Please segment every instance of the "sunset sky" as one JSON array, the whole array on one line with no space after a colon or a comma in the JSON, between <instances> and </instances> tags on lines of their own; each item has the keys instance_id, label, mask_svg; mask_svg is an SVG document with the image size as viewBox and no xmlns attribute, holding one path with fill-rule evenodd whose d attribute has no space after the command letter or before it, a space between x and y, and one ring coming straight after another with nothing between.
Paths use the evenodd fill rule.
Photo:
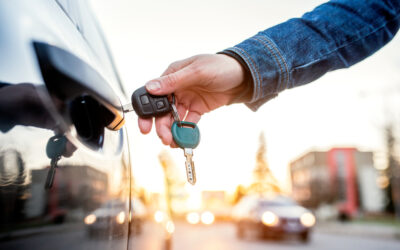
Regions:
<instances>
[{"instance_id":1,"label":"sunset sky","mask_svg":"<svg viewBox=\"0 0 400 250\"><path fill-rule=\"evenodd\" d=\"M259 135L261 131L265 132L268 149L267 157L271 168L278 179L285 185L288 163L306 151L313 149L326 149L336 146L354 146L364 150L383 151L382 127L388 113L391 119L400 113L400 108L395 114L395 107L400 107L400 40L398 35L389 45L368 59L348 70L342 70L330 73L313 83L306 86L286 91L254 113L241 104L225 107L203 116L199 124L201 135L201 143L194 151L198 182L193 190L214 189L232 190L240 183L248 183L251 178L251 171L254 167ZM97 0L92 2L93 8L107 37L123 82L129 94L149 80L160 75L171 62L201 53L214 53L236 44L260 31L293 17L297 17L325 1L318 0L301 1L295 0L212 0L194 1L190 0L150 1L115 0ZM162 150L167 149L183 175L185 170L183 152L179 149L169 149L162 145L155 132L148 135L141 135L137 126L137 119L133 113L127 117L133 149L132 162L139 182L146 183L150 189L159 190L163 186L161 169L157 156Z\"/></svg>"}]
</instances>

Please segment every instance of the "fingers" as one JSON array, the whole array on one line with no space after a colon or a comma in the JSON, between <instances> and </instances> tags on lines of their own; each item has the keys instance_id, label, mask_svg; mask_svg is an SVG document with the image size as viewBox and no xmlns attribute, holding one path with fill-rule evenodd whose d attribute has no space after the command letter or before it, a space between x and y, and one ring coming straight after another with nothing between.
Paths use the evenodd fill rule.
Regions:
<instances>
[{"instance_id":1,"label":"fingers","mask_svg":"<svg viewBox=\"0 0 400 250\"><path fill-rule=\"evenodd\" d=\"M146 119L142 118L139 117L138 122L139 128L141 132L141 133L146 134L148 134L151 130L153 122L153 118Z\"/></svg>"},{"instance_id":2,"label":"fingers","mask_svg":"<svg viewBox=\"0 0 400 250\"><path fill-rule=\"evenodd\" d=\"M69 156L70 158L77 149L68 139L67 141L64 152L63 151L63 156L68 158Z\"/></svg>"},{"instance_id":3,"label":"fingers","mask_svg":"<svg viewBox=\"0 0 400 250\"><path fill-rule=\"evenodd\" d=\"M205 71L204 67L204 63L198 63L202 57L199 55L180 61L171 64L163 74L161 77L154 79L146 83L146 89L150 94L159 95L168 95L175 92L178 97L190 86L191 87L197 84L204 84ZM171 127L174 120L171 115L168 115L163 117L159 117L155 119L155 125L157 134L165 145L169 145L172 147L176 147L171 132ZM201 113L193 111L187 113L188 108L191 104L192 100L183 105L182 103L178 103L177 107L180 119L196 123L200 120ZM149 133L152 125L152 120L139 119L139 125L141 133Z\"/></svg>"},{"instance_id":4,"label":"fingers","mask_svg":"<svg viewBox=\"0 0 400 250\"><path fill-rule=\"evenodd\" d=\"M170 145L172 142L172 135L170 129L172 122L172 120L171 116L168 115L168 116L159 117L155 119L155 125L157 133L157 134L162 141L164 145Z\"/></svg>"},{"instance_id":5,"label":"fingers","mask_svg":"<svg viewBox=\"0 0 400 250\"><path fill-rule=\"evenodd\" d=\"M155 123L156 131L158 136L161 140L164 145L171 146L173 149L178 147L174 141L172 136L171 129L172 124L174 121L173 117L169 115L164 116L156 118ZM190 121L188 122L198 123L201 117L201 114L195 111L187 112L187 108L182 104L178 104L178 113L181 120ZM141 133L146 134L150 132L152 127L153 121L152 117L148 119L138 118L138 122Z\"/></svg>"},{"instance_id":6,"label":"fingers","mask_svg":"<svg viewBox=\"0 0 400 250\"><path fill-rule=\"evenodd\" d=\"M151 94L158 95L166 95L170 94L174 92L179 88L183 88L188 85L188 82L189 74L187 69L182 69L182 70L169 74L163 76L146 83L146 88Z\"/></svg>"},{"instance_id":7,"label":"fingers","mask_svg":"<svg viewBox=\"0 0 400 250\"><path fill-rule=\"evenodd\" d=\"M195 59L195 57L191 57L180 61L177 61L169 65L167 69L165 70L161 76L167 75L175 72L178 71L183 68L191 64Z\"/></svg>"},{"instance_id":8,"label":"fingers","mask_svg":"<svg viewBox=\"0 0 400 250\"><path fill-rule=\"evenodd\" d=\"M162 140L162 141L165 145L169 145L173 148L176 148L177 146L174 141L170 139L168 134L171 134L172 139L172 135L168 126L164 125L168 123L166 122L161 120L159 125L156 125L156 130L158 135ZM153 118L147 119L139 118L138 121L139 127L142 134L147 134L151 131L153 122ZM159 118L156 119L156 124L158 124L157 121ZM167 127L167 129L164 128Z\"/></svg>"},{"instance_id":9,"label":"fingers","mask_svg":"<svg viewBox=\"0 0 400 250\"><path fill-rule=\"evenodd\" d=\"M165 145L169 145L172 147L176 147L176 145L173 140L173 138L171 132L171 128L172 124L174 121L173 117L170 115L166 115L168 116L159 117L155 119L155 124L157 133L159 137ZM181 120L183 119L187 112L187 108L182 104L178 104L177 106L178 114Z\"/></svg>"},{"instance_id":10,"label":"fingers","mask_svg":"<svg viewBox=\"0 0 400 250\"><path fill-rule=\"evenodd\" d=\"M162 141L164 145L169 145L174 148L177 147L177 146L173 140L171 132L171 127L174 120L171 115L167 115L162 117L157 117L155 120L155 125L157 134ZM153 122L153 118L146 119L142 118L138 118L138 123L141 133L146 134L150 132L152 127ZM179 116L181 120L183 120L187 112L187 108L182 104L178 104L177 107ZM198 122L198 119L196 118L191 118L191 121L195 122L197 120Z\"/></svg>"},{"instance_id":11,"label":"fingers","mask_svg":"<svg viewBox=\"0 0 400 250\"><path fill-rule=\"evenodd\" d=\"M192 122L197 124L200 120L201 117L200 113L199 113L195 111L189 111L189 112L186 117L185 121Z\"/></svg>"}]
</instances>

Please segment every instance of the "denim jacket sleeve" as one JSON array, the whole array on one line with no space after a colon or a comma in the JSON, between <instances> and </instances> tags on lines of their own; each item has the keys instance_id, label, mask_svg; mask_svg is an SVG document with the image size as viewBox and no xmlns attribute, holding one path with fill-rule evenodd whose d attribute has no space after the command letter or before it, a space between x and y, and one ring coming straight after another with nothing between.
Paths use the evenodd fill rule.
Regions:
<instances>
[{"instance_id":1,"label":"denim jacket sleeve","mask_svg":"<svg viewBox=\"0 0 400 250\"><path fill-rule=\"evenodd\" d=\"M400 0L333 0L319 6L312 11L304 14L301 18L294 18L263 31L235 46L224 50L229 53L235 53L241 57L248 67L253 81L253 89L252 98L246 105L255 111L263 104L276 96L281 91L308 83L320 77L330 71L342 68L346 68L364 59L375 52L389 42L394 36L399 28L400 22Z\"/></svg>"}]
</instances>

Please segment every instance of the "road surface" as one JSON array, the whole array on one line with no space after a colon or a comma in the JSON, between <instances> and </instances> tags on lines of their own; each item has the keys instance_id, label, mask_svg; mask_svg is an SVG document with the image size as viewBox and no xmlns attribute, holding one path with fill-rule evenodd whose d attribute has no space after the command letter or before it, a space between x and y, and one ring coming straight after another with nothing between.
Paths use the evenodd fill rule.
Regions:
<instances>
[{"instance_id":1,"label":"road surface","mask_svg":"<svg viewBox=\"0 0 400 250\"><path fill-rule=\"evenodd\" d=\"M254 237L250 237L243 240L237 239L235 233L235 227L231 224L226 223L207 226L202 225L194 226L182 222L176 224L176 229L173 240L173 249L176 250L262 250L285 250L308 249L306 250L318 249L331 250L329 249L352 250L356 249L369 250L400 250L400 240L392 239L384 239L367 237L353 236L342 234L331 234L315 232L311 235L311 239L309 243L303 243L294 238L279 240L261 240Z\"/></svg>"},{"instance_id":2,"label":"road surface","mask_svg":"<svg viewBox=\"0 0 400 250\"><path fill-rule=\"evenodd\" d=\"M343 250L352 250L356 249L369 250L400 250L400 240L387 238L354 236L345 232L346 228L341 233L324 233L316 231L311 236L311 241L308 243L303 243L295 238L291 238L282 240L261 240L254 237L249 237L243 240L236 239L235 228L232 224L226 223L217 223L211 226L199 225L193 226L183 222L178 222L174 224L176 228L173 238L172 245L172 250L274 250L289 250L304 249L311 250L315 249L334 250L338 249ZM0 242L0 250L19 250L23 249L58 250L125 250L127 245L126 239L114 238L89 238L84 227L68 227L64 230L50 230L47 232L38 234L26 235ZM130 250L163 250L163 242L155 235L162 233L156 225L147 223L144 227L142 233L131 237L129 242Z\"/></svg>"}]
</instances>

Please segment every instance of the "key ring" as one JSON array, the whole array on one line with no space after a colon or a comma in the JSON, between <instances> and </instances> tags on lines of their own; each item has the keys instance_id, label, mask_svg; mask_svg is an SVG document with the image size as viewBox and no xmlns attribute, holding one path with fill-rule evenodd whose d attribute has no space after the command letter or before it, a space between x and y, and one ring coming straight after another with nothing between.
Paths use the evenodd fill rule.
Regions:
<instances>
[{"instance_id":1,"label":"key ring","mask_svg":"<svg viewBox=\"0 0 400 250\"><path fill-rule=\"evenodd\" d=\"M179 117L179 115L177 109L175 105L175 101L176 99L174 93L171 94L172 98L172 102L170 104L172 108L172 114L175 121L178 122L179 127L181 125L181 121Z\"/></svg>"}]
</instances>

